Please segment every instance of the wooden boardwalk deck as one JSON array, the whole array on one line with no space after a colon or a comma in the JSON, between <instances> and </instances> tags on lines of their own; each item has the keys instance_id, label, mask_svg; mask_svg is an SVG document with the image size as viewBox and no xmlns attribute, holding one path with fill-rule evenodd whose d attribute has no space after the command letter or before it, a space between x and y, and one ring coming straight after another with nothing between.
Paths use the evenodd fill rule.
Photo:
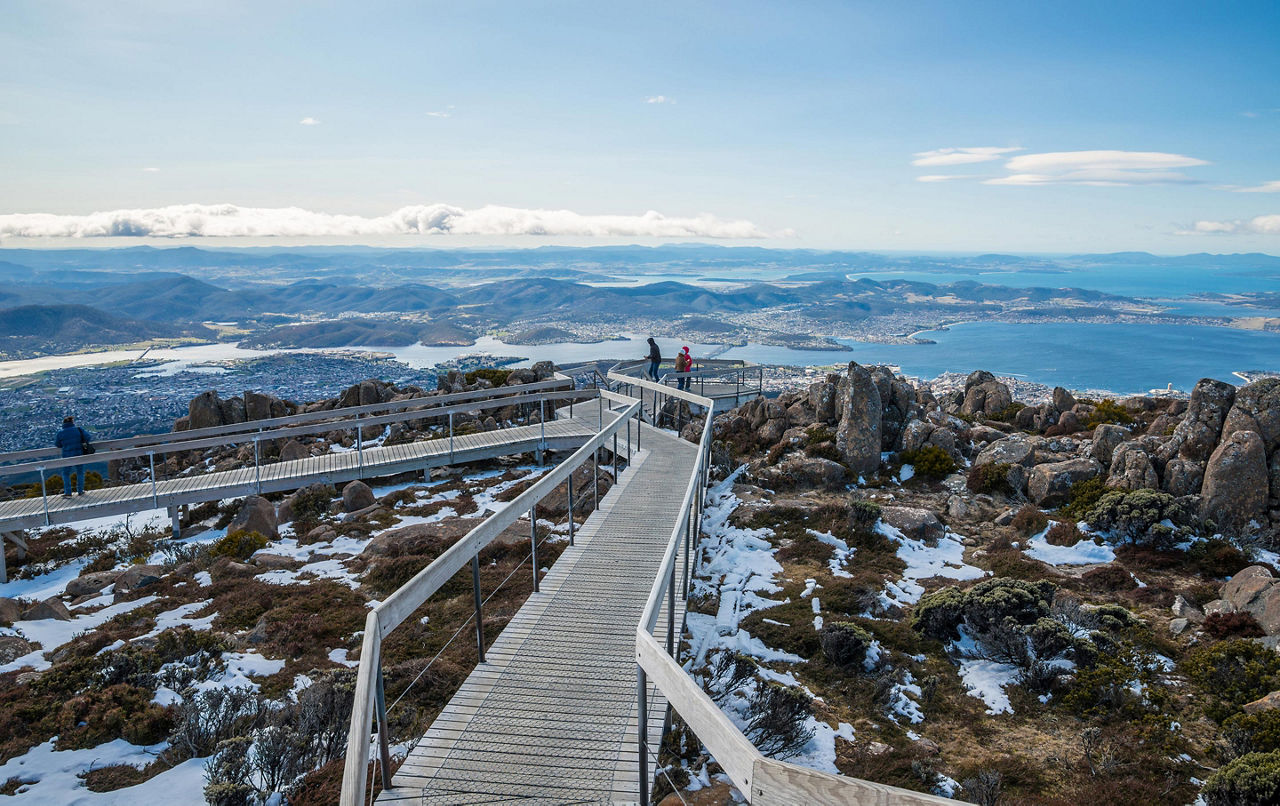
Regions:
<instances>
[{"instance_id":1,"label":"wooden boardwalk deck","mask_svg":"<svg viewBox=\"0 0 1280 806\"><path fill-rule=\"evenodd\" d=\"M671 533L679 520L680 498L697 463L697 447L644 425L641 451L562 555L490 649L403 764L377 802L387 804L585 803L598 804L636 803L638 796L635 630ZM650 748L658 748L667 703L655 693L650 695ZM683 600L677 596L676 625L683 622ZM665 609L657 623L666 624Z\"/></svg>"},{"instance_id":2,"label":"wooden boardwalk deck","mask_svg":"<svg viewBox=\"0 0 1280 806\"><path fill-rule=\"evenodd\" d=\"M187 476L161 481L118 486L89 491L78 497L48 496L48 512L41 497L0 502L0 533L48 524L63 524L99 517L254 494L297 489L315 482L337 483L533 451L541 447L553 450L575 449L598 431L598 418L590 415L550 420L543 426L535 424L447 438L364 449L360 454L353 450L229 471Z\"/></svg>"}]
</instances>

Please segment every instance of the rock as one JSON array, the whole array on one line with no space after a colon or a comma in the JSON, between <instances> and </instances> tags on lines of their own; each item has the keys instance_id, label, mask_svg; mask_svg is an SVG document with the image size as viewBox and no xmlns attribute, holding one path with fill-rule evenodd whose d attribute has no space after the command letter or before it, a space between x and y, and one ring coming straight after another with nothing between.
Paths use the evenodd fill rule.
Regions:
<instances>
[{"instance_id":1,"label":"rock","mask_svg":"<svg viewBox=\"0 0 1280 806\"><path fill-rule=\"evenodd\" d=\"M1171 607L1171 611L1176 617L1185 619L1193 623L1198 624L1203 623L1205 616L1201 610L1187 600L1182 595L1177 595Z\"/></svg>"},{"instance_id":2,"label":"rock","mask_svg":"<svg viewBox=\"0 0 1280 806\"><path fill-rule=\"evenodd\" d=\"M1010 525L1016 512L1011 508L1004 511L993 520L993 523L998 526L1006 526Z\"/></svg>"},{"instance_id":3,"label":"rock","mask_svg":"<svg viewBox=\"0 0 1280 806\"><path fill-rule=\"evenodd\" d=\"M970 439L975 443L990 443L1005 438L1007 434L997 429L986 425L980 424L973 426L970 430Z\"/></svg>"},{"instance_id":4,"label":"rock","mask_svg":"<svg viewBox=\"0 0 1280 806\"><path fill-rule=\"evenodd\" d=\"M233 397L221 402L221 411L224 424L234 424L246 422L247 418L245 412L245 407L243 399L238 397Z\"/></svg>"},{"instance_id":5,"label":"rock","mask_svg":"<svg viewBox=\"0 0 1280 806\"><path fill-rule=\"evenodd\" d=\"M1223 600L1229 602L1234 611L1241 611L1251 613L1269 636L1280 633L1280 580L1273 578L1270 571L1264 566L1250 566L1236 574L1222 587L1221 594Z\"/></svg>"},{"instance_id":6,"label":"rock","mask_svg":"<svg viewBox=\"0 0 1280 806\"><path fill-rule=\"evenodd\" d=\"M275 512L275 507L263 497L252 495L245 498L239 510L228 527L228 533L242 530L256 532L272 540L278 538L278 524Z\"/></svg>"},{"instance_id":7,"label":"rock","mask_svg":"<svg viewBox=\"0 0 1280 806\"><path fill-rule=\"evenodd\" d=\"M114 592L118 596L123 593L147 586L159 582L165 572L161 566L141 564L131 566L119 574L115 580Z\"/></svg>"},{"instance_id":8,"label":"rock","mask_svg":"<svg viewBox=\"0 0 1280 806\"><path fill-rule=\"evenodd\" d=\"M1054 407L1060 412L1066 412L1070 411L1077 405L1077 401L1071 393L1064 388L1059 386L1054 388L1052 392L1052 402Z\"/></svg>"},{"instance_id":9,"label":"rock","mask_svg":"<svg viewBox=\"0 0 1280 806\"><path fill-rule=\"evenodd\" d=\"M1168 461L1165 466L1162 489L1166 492L1177 497L1197 494L1201 490L1204 473L1204 464L1176 458Z\"/></svg>"},{"instance_id":10,"label":"rock","mask_svg":"<svg viewBox=\"0 0 1280 806\"><path fill-rule=\"evenodd\" d=\"M252 421L268 419L272 417L272 404L274 397L270 395L253 391L246 391L243 396L246 419Z\"/></svg>"},{"instance_id":11,"label":"rock","mask_svg":"<svg viewBox=\"0 0 1280 806\"><path fill-rule=\"evenodd\" d=\"M1184 618L1174 618L1169 623L1169 630L1172 635L1177 636L1183 634L1190 625L1189 619Z\"/></svg>"},{"instance_id":12,"label":"rock","mask_svg":"<svg viewBox=\"0 0 1280 806\"><path fill-rule=\"evenodd\" d=\"M73 618L71 613L61 601L55 598L50 598L33 605L22 613L21 619L25 621L44 620L53 619L63 621L69 621Z\"/></svg>"},{"instance_id":13,"label":"rock","mask_svg":"<svg viewBox=\"0 0 1280 806\"><path fill-rule=\"evenodd\" d=\"M342 490L343 510L349 514L376 504L376 498L369 486L362 481L357 480L346 483Z\"/></svg>"},{"instance_id":14,"label":"rock","mask_svg":"<svg viewBox=\"0 0 1280 806\"><path fill-rule=\"evenodd\" d=\"M974 461L975 465L980 466L997 463L1018 464L1030 467L1035 462L1035 448L1029 436L1021 434L1015 434L996 441L987 446Z\"/></svg>"},{"instance_id":15,"label":"rock","mask_svg":"<svg viewBox=\"0 0 1280 806\"><path fill-rule=\"evenodd\" d=\"M915 747L927 755L935 756L940 754L941 750L940 746L932 740L924 737L922 737L914 741Z\"/></svg>"},{"instance_id":16,"label":"rock","mask_svg":"<svg viewBox=\"0 0 1280 806\"><path fill-rule=\"evenodd\" d=\"M188 425L191 430L220 426L224 424L221 402L216 391L210 390L199 394L189 402L188 415Z\"/></svg>"},{"instance_id":17,"label":"rock","mask_svg":"<svg viewBox=\"0 0 1280 806\"><path fill-rule=\"evenodd\" d=\"M533 364L531 369L535 376L535 381L542 381L552 378L555 372L555 367L552 361L540 361Z\"/></svg>"},{"instance_id":18,"label":"rock","mask_svg":"<svg viewBox=\"0 0 1280 806\"><path fill-rule=\"evenodd\" d=\"M1075 433L1083 429L1083 424L1077 414L1070 411L1061 413L1057 426L1064 433Z\"/></svg>"},{"instance_id":19,"label":"rock","mask_svg":"<svg viewBox=\"0 0 1280 806\"><path fill-rule=\"evenodd\" d=\"M1199 381L1192 391L1186 414L1175 430L1169 441L1162 447L1159 458L1162 463L1176 457L1199 462L1207 461L1219 441L1226 416L1234 401L1236 388L1228 383L1207 378Z\"/></svg>"},{"instance_id":20,"label":"rock","mask_svg":"<svg viewBox=\"0 0 1280 806\"><path fill-rule=\"evenodd\" d=\"M1146 451L1142 449L1141 443L1134 441L1120 443L1114 450L1110 466L1110 473L1106 482L1107 486L1128 490L1147 489L1157 489L1159 485L1159 478Z\"/></svg>"},{"instance_id":21,"label":"rock","mask_svg":"<svg viewBox=\"0 0 1280 806\"><path fill-rule=\"evenodd\" d=\"M836 443L852 473L869 477L878 470L880 464L882 403L878 389L869 371L855 362L850 362L846 376L840 380L838 395L839 423Z\"/></svg>"},{"instance_id":22,"label":"rock","mask_svg":"<svg viewBox=\"0 0 1280 806\"><path fill-rule=\"evenodd\" d=\"M1007 409L1012 404L1012 396L1007 386L1000 382L993 379L979 384L967 387L961 409L962 413L969 415L976 415L980 414L995 415Z\"/></svg>"},{"instance_id":23,"label":"rock","mask_svg":"<svg viewBox=\"0 0 1280 806\"><path fill-rule=\"evenodd\" d=\"M1248 714L1255 714L1264 711L1280 708L1280 689L1267 694L1257 700L1247 703L1242 706L1243 710Z\"/></svg>"},{"instance_id":24,"label":"rock","mask_svg":"<svg viewBox=\"0 0 1280 806\"><path fill-rule=\"evenodd\" d=\"M1280 448L1280 378L1268 377L1251 383L1237 390L1233 404L1224 422L1222 433L1229 434L1236 431L1249 430L1257 432L1263 441L1268 456Z\"/></svg>"},{"instance_id":25,"label":"rock","mask_svg":"<svg viewBox=\"0 0 1280 806\"><path fill-rule=\"evenodd\" d=\"M935 429L935 425L926 421L916 419L909 422L903 430L901 447L902 451L913 451L918 450L926 444L929 437Z\"/></svg>"},{"instance_id":26,"label":"rock","mask_svg":"<svg viewBox=\"0 0 1280 806\"><path fill-rule=\"evenodd\" d=\"M896 528L910 539L923 540L932 544L943 536L944 528L934 513L926 509L910 507L888 506L882 507L881 518L884 522Z\"/></svg>"},{"instance_id":27,"label":"rock","mask_svg":"<svg viewBox=\"0 0 1280 806\"><path fill-rule=\"evenodd\" d=\"M121 575L121 571L111 570L84 574L70 581L65 588L66 594L73 597L79 597L97 593L113 583Z\"/></svg>"},{"instance_id":28,"label":"rock","mask_svg":"<svg viewBox=\"0 0 1280 806\"><path fill-rule=\"evenodd\" d=\"M802 454L792 454L783 459L777 466L764 468L756 474L758 479L774 489L801 488L812 488L841 489L848 480L848 470L842 465L829 459L808 457Z\"/></svg>"},{"instance_id":29,"label":"rock","mask_svg":"<svg viewBox=\"0 0 1280 806\"><path fill-rule=\"evenodd\" d=\"M1067 502L1072 484L1095 477L1103 471L1101 465L1093 459L1071 459L1066 461L1038 465L1032 469L1027 482L1028 495L1041 507L1057 506Z\"/></svg>"},{"instance_id":30,"label":"rock","mask_svg":"<svg viewBox=\"0 0 1280 806\"><path fill-rule=\"evenodd\" d=\"M307 447L303 445L295 439L290 439L281 447L279 457L281 461L292 461L309 457L310 453Z\"/></svg>"},{"instance_id":31,"label":"rock","mask_svg":"<svg viewBox=\"0 0 1280 806\"><path fill-rule=\"evenodd\" d=\"M290 557L270 553L258 552L253 555L252 560L254 564L262 568L271 570L284 569L291 569L299 566L300 562Z\"/></svg>"},{"instance_id":32,"label":"rock","mask_svg":"<svg viewBox=\"0 0 1280 806\"><path fill-rule=\"evenodd\" d=\"M1223 599L1220 599L1209 602L1204 606L1203 611L1207 617L1217 614L1227 614L1236 612L1236 608L1230 601Z\"/></svg>"},{"instance_id":33,"label":"rock","mask_svg":"<svg viewBox=\"0 0 1280 806\"><path fill-rule=\"evenodd\" d=\"M1269 478L1263 441L1259 434L1253 431L1236 431L1224 440L1213 453L1206 467L1201 493L1202 497L1201 515L1223 529L1239 532L1248 530L1251 523L1266 524Z\"/></svg>"},{"instance_id":34,"label":"rock","mask_svg":"<svg viewBox=\"0 0 1280 806\"><path fill-rule=\"evenodd\" d=\"M877 741L872 741L866 745L865 750L868 755L873 756L877 756L884 755L891 752L892 748L887 744Z\"/></svg>"},{"instance_id":35,"label":"rock","mask_svg":"<svg viewBox=\"0 0 1280 806\"><path fill-rule=\"evenodd\" d=\"M1128 432L1120 426L1111 424L1103 424L1096 427L1094 431L1089 456L1105 466L1110 467L1115 450L1128 436Z\"/></svg>"},{"instance_id":36,"label":"rock","mask_svg":"<svg viewBox=\"0 0 1280 806\"><path fill-rule=\"evenodd\" d=\"M4 597L0 597L0 623L11 623L20 619L24 607L23 603L16 599Z\"/></svg>"},{"instance_id":37,"label":"rock","mask_svg":"<svg viewBox=\"0 0 1280 806\"><path fill-rule=\"evenodd\" d=\"M1 635L0 640L0 664L7 664L34 651L33 645L20 637L12 635Z\"/></svg>"}]
</instances>

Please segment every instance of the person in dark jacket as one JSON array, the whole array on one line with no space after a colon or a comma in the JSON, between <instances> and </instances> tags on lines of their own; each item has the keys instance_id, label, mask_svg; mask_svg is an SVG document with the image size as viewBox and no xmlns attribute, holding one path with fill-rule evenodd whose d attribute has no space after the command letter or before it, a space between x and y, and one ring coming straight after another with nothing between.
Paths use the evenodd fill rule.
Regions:
<instances>
[{"instance_id":1,"label":"person in dark jacket","mask_svg":"<svg viewBox=\"0 0 1280 806\"><path fill-rule=\"evenodd\" d=\"M661 352L653 337L648 337L650 369L648 373L651 379L655 381L659 380L658 370L662 359Z\"/></svg>"},{"instance_id":2,"label":"person in dark jacket","mask_svg":"<svg viewBox=\"0 0 1280 806\"><path fill-rule=\"evenodd\" d=\"M69 416L64 418L62 427L55 438L55 446L59 448L63 458L79 456L84 455L84 444L90 442L88 434L81 428L75 425L73 417ZM71 474L74 468L77 480L77 490L79 495L84 495L84 465L62 466L61 473L63 481L63 497L71 497Z\"/></svg>"}]
</instances>

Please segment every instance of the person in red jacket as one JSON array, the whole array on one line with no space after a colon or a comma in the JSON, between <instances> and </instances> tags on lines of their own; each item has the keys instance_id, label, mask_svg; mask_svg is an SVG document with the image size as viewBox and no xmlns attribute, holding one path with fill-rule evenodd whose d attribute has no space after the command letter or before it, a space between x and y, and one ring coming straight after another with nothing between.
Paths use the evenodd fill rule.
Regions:
<instances>
[{"instance_id":1,"label":"person in red jacket","mask_svg":"<svg viewBox=\"0 0 1280 806\"><path fill-rule=\"evenodd\" d=\"M688 346L684 346L677 356L675 362L675 367L678 379L678 389L683 390L687 390L689 383L689 378L681 373L688 373L692 368L692 361Z\"/></svg>"}]
</instances>

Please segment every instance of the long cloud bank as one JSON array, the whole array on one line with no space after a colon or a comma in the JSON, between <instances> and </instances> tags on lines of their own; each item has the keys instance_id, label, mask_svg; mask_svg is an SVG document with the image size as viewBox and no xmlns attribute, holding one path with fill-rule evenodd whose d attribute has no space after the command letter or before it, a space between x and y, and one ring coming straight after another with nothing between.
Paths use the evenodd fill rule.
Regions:
<instances>
[{"instance_id":1,"label":"long cloud bank","mask_svg":"<svg viewBox=\"0 0 1280 806\"><path fill-rule=\"evenodd\" d=\"M489 236L524 235L606 237L694 237L724 239L756 239L792 236L791 230L769 234L748 220L725 220L709 214L686 217L669 217L653 210L640 215L586 215L567 210L524 209L492 205L470 210L443 204L407 206L383 216L371 217L323 213L299 208L263 208L190 204L147 209L124 209L80 215L62 215L39 213L0 214L0 237L35 238L152 237L173 238L375 236L451 234Z\"/></svg>"},{"instance_id":2,"label":"long cloud bank","mask_svg":"<svg viewBox=\"0 0 1280 806\"><path fill-rule=\"evenodd\" d=\"M1196 222L1193 228L1176 233L1183 235L1228 234L1280 235L1280 214L1260 215L1248 220L1218 221L1204 220Z\"/></svg>"}]
</instances>

